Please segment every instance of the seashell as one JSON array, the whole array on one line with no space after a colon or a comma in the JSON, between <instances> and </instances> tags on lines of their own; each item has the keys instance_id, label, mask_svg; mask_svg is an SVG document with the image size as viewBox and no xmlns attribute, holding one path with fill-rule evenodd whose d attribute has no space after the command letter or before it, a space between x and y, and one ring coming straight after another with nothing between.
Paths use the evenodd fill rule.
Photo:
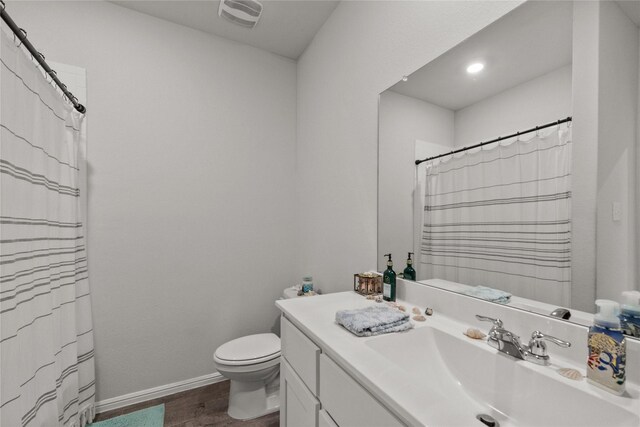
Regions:
<instances>
[{"instance_id":1,"label":"seashell","mask_svg":"<svg viewBox=\"0 0 640 427\"><path fill-rule=\"evenodd\" d=\"M379 295L375 297L375 301L378 303L382 303L383 301L383 300L382 296Z\"/></svg>"},{"instance_id":2,"label":"seashell","mask_svg":"<svg viewBox=\"0 0 640 427\"><path fill-rule=\"evenodd\" d=\"M405 312L406 310L406 308L402 305L398 305L397 307L400 311Z\"/></svg>"},{"instance_id":3,"label":"seashell","mask_svg":"<svg viewBox=\"0 0 640 427\"><path fill-rule=\"evenodd\" d=\"M413 320L422 322L426 320L426 317L422 315L417 315L412 317Z\"/></svg>"},{"instance_id":4,"label":"seashell","mask_svg":"<svg viewBox=\"0 0 640 427\"><path fill-rule=\"evenodd\" d=\"M486 337L484 333L479 330L475 328L470 328L463 334L470 338L475 339L482 339Z\"/></svg>"},{"instance_id":5,"label":"seashell","mask_svg":"<svg viewBox=\"0 0 640 427\"><path fill-rule=\"evenodd\" d=\"M413 307L412 312L417 315L420 315L421 314L421 310L417 307Z\"/></svg>"},{"instance_id":6,"label":"seashell","mask_svg":"<svg viewBox=\"0 0 640 427\"><path fill-rule=\"evenodd\" d=\"M427 316L431 316L433 313L433 309L429 308L427 308L425 309L425 313Z\"/></svg>"},{"instance_id":7,"label":"seashell","mask_svg":"<svg viewBox=\"0 0 640 427\"><path fill-rule=\"evenodd\" d=\"M559 374L569 379L579 381L583 379L583 376L578 370L570 368L561 368L557 370Z\"/></svg>"}]
</instances>

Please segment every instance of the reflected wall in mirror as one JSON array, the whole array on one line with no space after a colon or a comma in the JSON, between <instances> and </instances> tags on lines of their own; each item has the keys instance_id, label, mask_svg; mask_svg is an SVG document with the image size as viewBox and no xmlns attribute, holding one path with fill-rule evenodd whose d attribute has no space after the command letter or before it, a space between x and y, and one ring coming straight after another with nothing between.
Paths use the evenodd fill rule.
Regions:
<instances>
[{"instance_id":1,"label":"reflected wall in mirror","mask_svg":"<svg viewBox=\"0 0 640 427\"><path fill-rule=\"evenodd\" d=\"M378 269L385 270L383 254L393 252L397 272L403 270L407 252L414 252L417 281L547 315L562 307L570 308L570 321L591 324L595 298L621 301L622 292L638 290L637 231L638 202L636 166L639 154L637 138L638 116L639 6L633 2L527 2L379 95L379 126ZM571 121L415 165L418 161L567 118Z\"/></svg>"}]
</instances>

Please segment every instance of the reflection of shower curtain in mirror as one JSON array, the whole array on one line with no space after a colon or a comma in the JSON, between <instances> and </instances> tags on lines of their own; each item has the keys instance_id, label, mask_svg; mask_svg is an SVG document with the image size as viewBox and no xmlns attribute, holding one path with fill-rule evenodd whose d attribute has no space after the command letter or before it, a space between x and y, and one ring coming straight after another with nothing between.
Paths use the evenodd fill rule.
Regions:
<instances>
[{"instance_id":1,"label":"reflection of shower curtain in mirror","mask_svg":"<svg viewBox=\"0 0 640 427\"><path fill-rule=\"evenodd\" d=\"M568 306L570 298L571 268L571 144L570 129L563 129L542 137L535 137L526 142L518 141L508 145L466 154L427 167L423 223L420 250L420 279L438 278L470 285L482 285L507 291L519 296L553 304Z\"/></svg>"}]
</instances>

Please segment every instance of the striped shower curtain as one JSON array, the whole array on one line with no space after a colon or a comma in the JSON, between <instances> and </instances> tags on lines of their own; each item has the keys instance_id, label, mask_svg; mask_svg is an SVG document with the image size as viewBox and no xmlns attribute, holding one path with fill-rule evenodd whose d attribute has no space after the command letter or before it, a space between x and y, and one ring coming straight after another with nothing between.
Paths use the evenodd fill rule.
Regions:
<instances>
[{"instance_id":1,"label":"striped shower curtain","mask_svg":"<svg viewBox=\"0 0 640 427\"><path fill-rule=\"evenodd\" d=\"M536 136L527 141L519 141L467 154L427 166L425 188L424 209L420 248L420 279L443 279L467 285L481 285L506 291L518 296L567 307L570 300L571 268L571 130L564 128L553 131L544 137Z\"/></svg>"},{"instance_id":2,"label":"striped shower curtain","mask_svg":"<svg viewBox=\"0 0 640 427\"><path fill-rule=\"evenodd\" d=\"M34 63L2 28L0 46L0 353L0 425L9 427L20 426L82 426L93 419L94 411L95 381L93 339L85 238L81 205L81 170L85 167L78 150L82 142L81 117L46 80L39 68Z\"/></svg>"}]
</instances>

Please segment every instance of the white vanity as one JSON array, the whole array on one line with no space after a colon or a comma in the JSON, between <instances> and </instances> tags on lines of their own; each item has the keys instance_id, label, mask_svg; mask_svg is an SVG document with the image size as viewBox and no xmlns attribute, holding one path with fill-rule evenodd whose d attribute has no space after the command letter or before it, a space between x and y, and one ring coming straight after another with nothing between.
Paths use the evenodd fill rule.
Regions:
<instances>
[{"instance_id":1,"label":"white vanity","mask_svg":"<svg viewBox=\"0 0 640 427\"><path fill-rule=\"evenodd\" d=\"M434 308L434 314L424 322L414 322L415 328L407 332L359 339L334 322L336 310L364 307L376 303L352 292L330 294L310 299L305 298L276 302L282 313L281 426L390 426L413 425L452 426L484 426L476 417L480 414L490 415L501 426L591 426L640 426L640 391L637 378L640 373L640 349L636 342L629 343L627 394L619 397L591 385L584 380L576 381L560 376L556 371L563 367L574 368L583 373L586 354L586 328L417 284L400 280L397 293L409 312L413 306ZM542 366L500 354L484 340L472 340L461 333L471 326L487 331L491 325L475 320L474 314L502 317L505 327L526 338L531 327L571 341L573 345L569 350L549 345L550 366Z\"/></svg>"},{"instance_id":2,"label":"white vanity","mask_svg":"<svg viewBox=\"0 0 640 427\"><path fill-rule=\"evenodd\" d=\"M347 307L361 307L373 303L352 292L327 295L317 298L317 304L309 304L310 299L300 299L304 303L294 306L278 301L277 305L283 312L281 323L282 356L281 365L281 426L335 426L339 425L402 426L404 422L379 400L384 400L384 395L374 395L366 389L367 385L350 370L346 371L339 365L345 363L340 352L336 352L336 347L347 351L350 346L352 353L347 357L358 357L358 350L364 350L362 357L366 357L367 348L358 348L358 338L347 332L332 321L336 310Z\"/></svg>"}]
</instances>

